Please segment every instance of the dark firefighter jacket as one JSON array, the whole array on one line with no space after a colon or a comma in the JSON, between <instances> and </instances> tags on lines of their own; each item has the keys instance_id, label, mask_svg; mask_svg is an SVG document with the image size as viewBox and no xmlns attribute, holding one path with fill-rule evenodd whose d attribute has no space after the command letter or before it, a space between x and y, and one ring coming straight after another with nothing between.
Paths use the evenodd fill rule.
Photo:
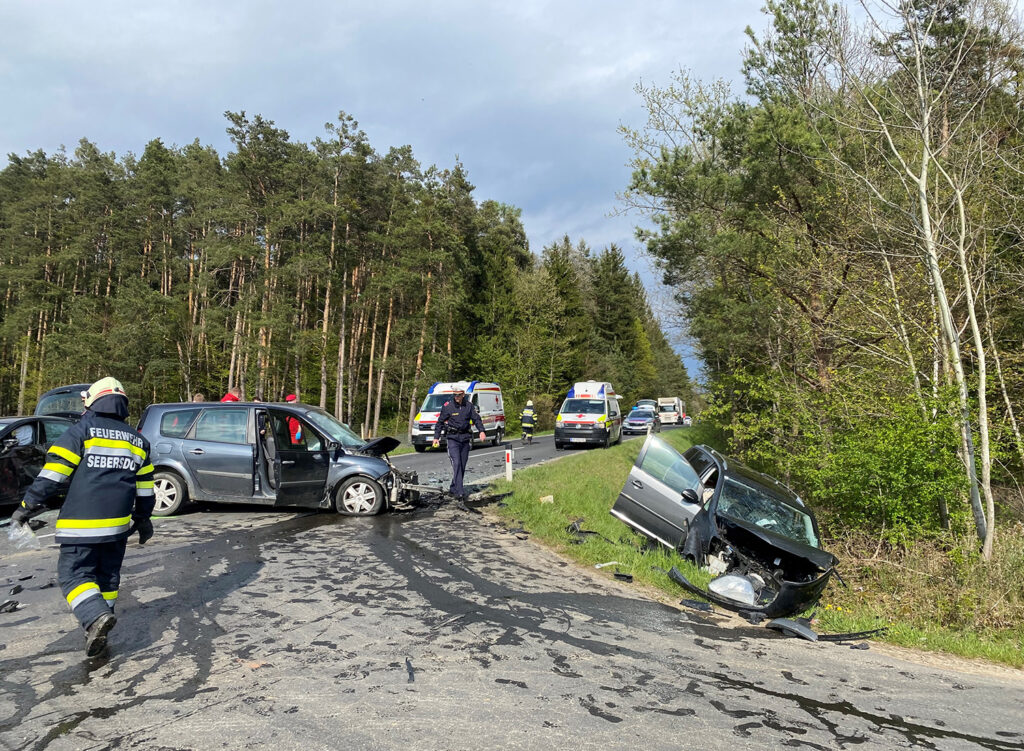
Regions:
<instances>
[{"instance_id":1,"label":"dark firefighter jacket","mask_svg":"<svg viewBox=\"0 0 1024 751\"><path fill-rule=\"evenodd\" d=\"M149 460L150 443L134 429L112 415L88 410L78 423L66 431L48 450L44 467L26 493L22 505L29 510L37 510L59 491L66 489L66 498L56 523L56 542L64 544L81 544L107 542L126 538L133 518L148 519L154 509L153 467Z\"/></svg>"},{"instance_id":2,"label":"dark firefighter jacket","mask_svg":"<svg viewBox=\"0 0 1024 751\"><path fill-rule=\"evenodd\" d=\"M535 412L533 408L527 407L522 410L520 417L520 423L523 428L532 428L535 423Z\"/></svg>"},{"instance_id":3,"label":"dark firefighter jacket","mask_svg":"<svg viewBox=\"0 0 1024 751\"><path fill-rule=\"evenodd\" d=\"M444 404L441 410L434 428L434 438L438 440L443 429L449 438L454 437L459 440L458 436L468 436L473 432L470 427L475 426L477 432L483 432L484 428L476 408L467 395L463 400L461 407L455 402L454 398Z\"/></svg>"}]
</instances>

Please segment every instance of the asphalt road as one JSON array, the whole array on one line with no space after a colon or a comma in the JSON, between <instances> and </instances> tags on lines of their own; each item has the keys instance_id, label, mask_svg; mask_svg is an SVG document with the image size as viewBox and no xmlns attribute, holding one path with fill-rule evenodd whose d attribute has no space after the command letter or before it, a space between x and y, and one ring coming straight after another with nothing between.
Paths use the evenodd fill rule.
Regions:
<instances>
[{"instance_id":1,"label":"asphalt road","mask_svg":"<svg viewBox=\"0 0 1024 751\"><path fill-rule=\"evenodd\" d=\"M53 583L56 550L2 554L0 582L24 587L17 612L0 614L0 749L126 749L476 749L480 748L667 749L851 748L1024 749L1024 682L1021 671L959 669L903 659L872 645L868 651L781 638L764 628L732 625L736 621L659 604L602 573L577 568L531 542L518 539L485 517L442 505L367 519L225 507L156 521L157 536L146 546L129 545L117 624L108 657L87 661L81 636Z\"/></svg>"},{"instance_id":2,"label":"asphalt road","mask_svg":"<svg viewBox=\"0 0 1024 751\"><path fill-rule=\"evenodd\" d=\"M560 451L555 451L553 435L537 436L531 445L522 445L520 440L507 440L499 447L481 446L470 451L464 483L470 491L483 488L483 481L505 473L505 449L510 446L513 450L513 468L517 470L583 451L602 450L595 447L573 447ZM392 463L401 470L416 470L422 484L448 488L452 473L446 449L438 448L419 453L405 454L392 457ZM622 440L631 440L641 436L624 436ZM665 430L675 429L675 426L666 426Z\"/></svg>"}]
</instances>

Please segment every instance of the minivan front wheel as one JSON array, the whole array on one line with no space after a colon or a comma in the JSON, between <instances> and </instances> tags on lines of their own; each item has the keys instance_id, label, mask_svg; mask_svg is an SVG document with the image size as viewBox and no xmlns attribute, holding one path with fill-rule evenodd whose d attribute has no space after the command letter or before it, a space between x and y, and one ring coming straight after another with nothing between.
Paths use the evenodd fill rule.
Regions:
<instances>
[{"instance_id":1,"label":"minivan front wheel","mask_svg":"<svg viewBox=\"0 0 1024 751\"><path fill-rule=\"evenodd\" d=\"M159 471L153 475L155 503L152 515L160 517L170 516L180 511L187 501L187 488L181 477L175 473L167 471Z\"/></svg>"},{"instance_id":2,"label":"minivan front wheel","mask_svg":"<svg viewBox=\"0 0 1024 751\"><path fill-rule=\"evenodd\" d=\"M335 498L336 509L341 515L366 516L377 514L383 506L384 500L384 491L380 484L369 478L361 476L347 478L338 488Z\"/></svg>"}]
</instances>

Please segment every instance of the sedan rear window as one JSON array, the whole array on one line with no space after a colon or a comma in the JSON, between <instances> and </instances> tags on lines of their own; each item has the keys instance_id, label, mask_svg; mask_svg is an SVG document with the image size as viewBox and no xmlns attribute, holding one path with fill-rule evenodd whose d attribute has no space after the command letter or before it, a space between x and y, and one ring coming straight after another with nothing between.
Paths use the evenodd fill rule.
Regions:
<instances>
[{"instance_id":1,"label":"sedan rear window","mask_svg":"<svg viewBox=\"0 0 1024 751\"><path fill-rule=\"evenodd\" d=\"M179 438L185 435L200 410L198 409L174 410L166 413L161 417L160 428L161 435L169 437Z\"/></svg>"}]
</instances>

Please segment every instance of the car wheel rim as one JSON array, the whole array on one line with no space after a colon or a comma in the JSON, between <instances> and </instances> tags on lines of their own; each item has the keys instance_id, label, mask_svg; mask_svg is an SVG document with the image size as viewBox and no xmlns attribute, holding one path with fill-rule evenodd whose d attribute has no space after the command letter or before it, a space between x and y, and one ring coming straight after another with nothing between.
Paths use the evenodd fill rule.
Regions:
<instances>
[{"instance_id":1,"label":"car wheel rim","mask_svg":"<svg viewBox=\"0 0 1024 751\"><path fill-rule=\"evenodd\" d=\"M155 510L160 511L164 511L173 507L177 501L178 495L177 489L173 483L166 479L159 479L154 482Z\"/></svg>"},{"instance_id":2,"label":"car wheel rim","mask_svg":"<svg viewBox=\"0 0 1024 751\"><path fill-rule=\"evenodd\" d=\"M359 482L350 486L344 491L343 498L343 505L349 512L356 513L367 513L371 511L376 501L376 494L373 487L367 483Z\"/></svg>"}]
</instances>

